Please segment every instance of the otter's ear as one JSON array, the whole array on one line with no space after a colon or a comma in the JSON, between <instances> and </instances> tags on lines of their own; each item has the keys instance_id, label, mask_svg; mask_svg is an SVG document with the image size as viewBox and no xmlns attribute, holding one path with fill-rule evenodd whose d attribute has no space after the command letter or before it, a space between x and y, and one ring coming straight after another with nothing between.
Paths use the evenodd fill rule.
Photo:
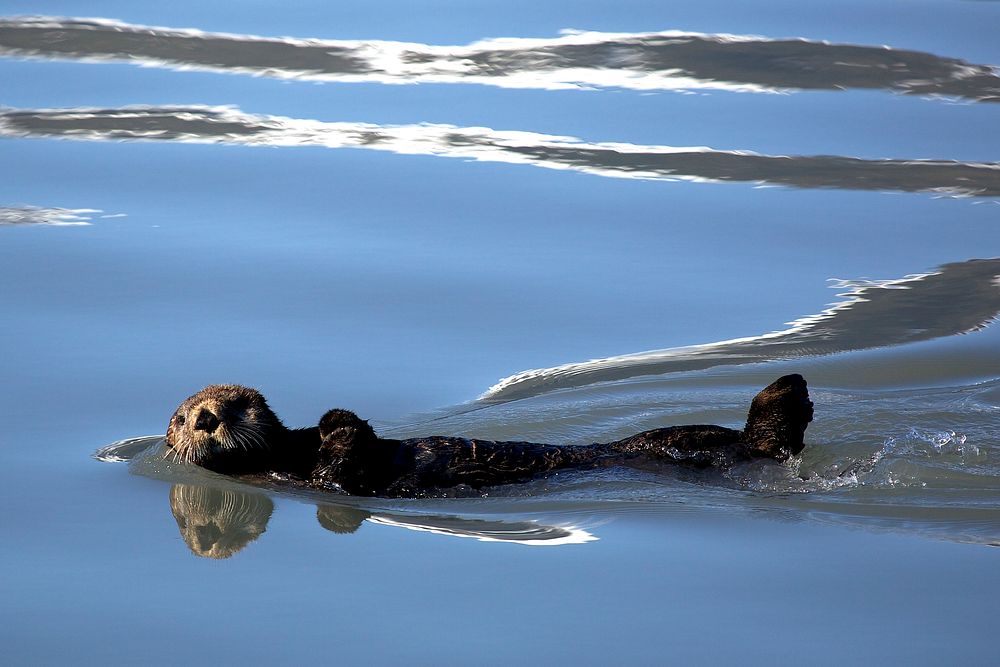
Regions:
<instances>
[{"instance_id":1,"label":"otter's ear","mask_svg":"<svg viewBox=\"0 0 1000 667\"><path fill-rule=\"evenodd\" d=\"M170 417L165 434L164 439L167 445L171 446L174 441L176 428L175 424L176 420L176 414Z\"/></svg>"}]
</instances>

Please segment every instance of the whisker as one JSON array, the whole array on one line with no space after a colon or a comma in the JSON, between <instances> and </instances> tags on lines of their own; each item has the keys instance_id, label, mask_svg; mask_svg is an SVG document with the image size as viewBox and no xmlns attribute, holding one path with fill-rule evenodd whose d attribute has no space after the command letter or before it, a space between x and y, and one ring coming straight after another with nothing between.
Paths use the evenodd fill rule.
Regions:
<instances>
[{"instance_id":1,"label":"whisker","mask_svg":"<svg viewBox=\"0 0 1000 667\"><path fill-rule=\"evenodd\" d=\"M245 451L249 451L248 447L245 440L245 436L239 431L234 429L232 434L234 442L241 448Z\"/></svg>"},{"instance_id":2,"label":"whisker","mask_svg":"<svg viewBox=\"0 0 1000 667\"><path fill-rule=\"evenodd\" d=\"M245 440L245 436L240 432L234 429L232 434L234 442L241 448L245 451L249 451Z\"/></svg>"},{"instance_id":3,"label":"whisker","mask_svg":"<svg viewBox=\"0 0 1000 667\"><path fill-rule=\"evenodd\" d=\"M263 436L259 431L255 430L250 432L250 436L255 444L260 449L266 449L268 448Z\"/></svg>"},{"instance_id":4,"label":"whisker","mask_svg":"<svg viewBox=\"0 0 1000 667\"><path fill-rule=\"evenodd\" d=\"M261 435L257 429L248 424L243 423L233 430L237 430L246 441L249 446L248 451L251 449L266 449L266 446Z\"/></svg>"},{"instance_id":5,"label":"whisker","mask_svg":"<svg viewBox=\"0 0 1000 667\"><path fill-rule=\"evenodd\" d=\"M226 436L222 444L225 449L234 449L241 448L247 450L240 435L239 429L234 425L228 428L225 436Z\"/></svg>"},{"instance_id":6,"label":"whisker","mask_svg":"<svg viewBox=\"0 0 1000 667\"><path fill-rule=\"evenodd\" d=\"M250 436L256 444L257 447L261 449L268 449L268 447L262 433L257 429L252 429L249 433Z\"/></svg>"}]
</instances>

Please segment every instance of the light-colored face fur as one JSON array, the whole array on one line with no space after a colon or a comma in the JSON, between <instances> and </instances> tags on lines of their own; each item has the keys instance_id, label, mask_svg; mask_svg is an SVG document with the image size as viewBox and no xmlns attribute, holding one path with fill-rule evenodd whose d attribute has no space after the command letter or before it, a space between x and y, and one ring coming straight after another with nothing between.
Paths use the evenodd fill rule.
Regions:
<instances>
[{"instance_id":1,"label":"light-colored face fur","mask_svg":"<svg viewBox=\"0 0 1000 667\"><path fill-rule=\"evenodd\" d=\"M183 402L171 418L166 435L166 443L172 450L172 458L204 466L215 458L223 458L237 452L247 452L267 449L267 442L273 431L283 427L260 393L253 389L237 385L209 385Z\"/></svg>"}]
</instances>

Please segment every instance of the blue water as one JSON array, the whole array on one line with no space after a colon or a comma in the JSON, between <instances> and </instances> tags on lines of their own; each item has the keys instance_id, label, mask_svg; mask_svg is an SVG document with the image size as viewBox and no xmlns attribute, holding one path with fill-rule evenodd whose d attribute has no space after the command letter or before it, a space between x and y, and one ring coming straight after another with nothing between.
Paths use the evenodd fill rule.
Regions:
<instances>
[{"instance_id":1,"label":"blue water","mask_svg":"<svg viewBox=\"0 0 1000 667\"><path fill-rule=\"evenodd\" d=\"M6 509L0 635L10 664L342 661L351 664L580 663L983 662L992 657L1000 518L1000 367L997 354L1000 275L997 2L929 1L904 3L522 3L377 3L170 3L4 2L0 10L0 300L2 500ZM339 498L249 487L164 459L157 437L107 449L129 463L96 462L94 451L125 439L162 433L176 404L207 383L236 382L259 387L288 425L307 425L332 406L351 408L394 437L435 433L573 443L609 440L660 425L707 422L739 427L753 393L786 371L807 376L817 411L801 460L705 475L665 470L560 475L476 498L403 501ZM306 73L293 65L315 41L349 58ZM678 75L667 40L702 45Z\"/></svg>"}]
</instances>

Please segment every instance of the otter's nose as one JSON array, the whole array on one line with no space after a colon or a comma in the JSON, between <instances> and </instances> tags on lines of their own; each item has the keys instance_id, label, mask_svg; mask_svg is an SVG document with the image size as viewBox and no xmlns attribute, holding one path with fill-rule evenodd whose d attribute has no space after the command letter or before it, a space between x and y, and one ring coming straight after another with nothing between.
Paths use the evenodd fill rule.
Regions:
<instances>
[{"instance_id":1,"label":"otter's nose","mask_svg":"<svg viewBox=\"0 0 1000 667\"><path fill-rule=\"evenodd\" d=\"M194 430L201 430L210 433L214 432L220 423L219 419L209 410L205 408L201 408L198 413L194 426Z\"/></svg>"}]
</instances>

